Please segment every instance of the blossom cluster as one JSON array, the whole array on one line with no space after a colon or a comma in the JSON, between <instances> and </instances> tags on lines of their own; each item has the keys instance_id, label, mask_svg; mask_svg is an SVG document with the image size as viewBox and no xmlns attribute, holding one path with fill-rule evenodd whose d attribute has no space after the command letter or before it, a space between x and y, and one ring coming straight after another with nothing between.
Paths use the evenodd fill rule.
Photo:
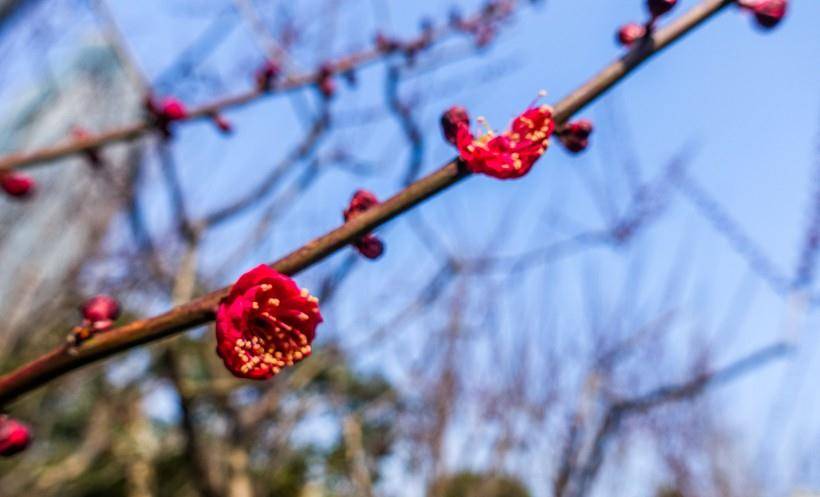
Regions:
<instances>
[{"instance_id":1,"label":"blossom cluster","mask_svg":"<svg viewBox=\"0 0 820 497\"><path fill-rule=\"evenodd\" d=\"M344 221L346 222L354 218L378 204L379 202L375 195L369 191L360 189L355 192L347 208L343 212ZM358 250L361 255L369 259L377 259L384 253L384 244L378 237L371 233L368 233L357 240L353 243L354 247Z\"/></svg>"},{"instance_id":2,"label":"blossom cluster","mask_svg":"<svg viewBox=\"0 0 820 497\"><path fill-rule=\"evenodd\" d=\"M508 130L498 134L490 129L476 136L471 130L469 116L462 107L453 107L442 116L441 122L445 139L456 147L461 159L470 171L501 179L510 179L522 177L530 171L534 164L548 148L550 137L556 127L552 115L552 108L547 105L531 106L513 120Z\"/></svg>"}]
</instances>

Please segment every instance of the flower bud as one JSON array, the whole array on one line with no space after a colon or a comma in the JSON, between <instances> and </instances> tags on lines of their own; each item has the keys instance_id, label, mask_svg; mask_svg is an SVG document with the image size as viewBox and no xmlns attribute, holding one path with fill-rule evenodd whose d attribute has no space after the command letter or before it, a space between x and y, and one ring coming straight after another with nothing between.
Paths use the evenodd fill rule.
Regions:
<instances>
[{"instance_id":1,"label":"flower bud","mask_svg":"<svg viewBox=\"0 0 820 497\"><path fill-rule=\"evenodd\" d=\"M82 314L85 319L92 323L103 322L112 322L118 318L120 313L120 306L116 299L106 295L97 295L87 300L80 308Z\"/></svg>"},{"instance_id":2,"label":"flower bud","mask_svg":"<svg viewBox=\"0 0 820 497\"><path fill-rule=\"evenodd\" d=\"M379 238L372 234L368 234L363 237L354 244L359 253L363 256L369 259L376 259L382 256L384 251L384 244Z\"/></svg>"},{"instance_id":3,"label":"flower bud","mask_svg":"<svg viewBox=\"0 0 820 497\"><path fill-rule=\"evenodd\" d=\"M17 421L6 416L0 416L0 456L9 457L21 452L27 448L31 441L31 436L29 428L25 425Z\"/></svg>"},{"instance_id":4,"label":"flower bud","mask_svg":"<svg viewBox=\"0 0 820 497\"><path fill-rule=\"evenodd\" d=\"M442 114L440 121L443 134L446 140L452 144L456 144L456 138L459 127L464 126L469 128L470 124L469 114L465 108L460 106L453 106Z\"/></svg>"},{"instance_id":5,"label":"flower bud","mask_svg":"<svg viewBox=\"0 0 820 497\"><path fill-rule=\"evenodd\" d=\"M15 172L9 172L7 173L0 173L0 187L9 195L16 198L26 198L32 194L36 185L34 180L30 176Z\"/></svg>"},{"instance_id":6,"label":"flower bud","mask_svg":"<svg viewBox=\"0 0 820 497\"><path fill-rule=\"evenodd\" d=\"M333 65L326 63L320 66L317 81L317 87L324 98L329 99L335 95L336 89L336 83L332 78L334 71Z\"/></svg>"},{"instance_id":7,"label":"flower bud","mask_svg":"<svg viewBox=\"0 0 820 497\"><path fill-rule=\"evenodd\" d=\"M352 197L348 207L343 212L343 218L347 222L380 203L373 193L366 190L357 190ZM384 251L384 244L380 239L371 233L369 233L356 240L353 245L361 255L369 259L376 259L382 255Z\"/></svg>"},{"instance_id":8,"label":"flower bud","mask_svg":"<svg viewBox=\"0 0 820 497\"><path fill-rule=\"evenodd\" d=\"M277 62L272 60L268 60L257 70L255 76L257 87L259 91L270 91L274 85L281 72L281 68Z\"/></svg>"},{"instance_id":9,"label":"flower bud","mask_svg":"<svg viewBox=\"0 0 820 497\"><path fill-rule=\"evenodd\" d=\"M628 47L644 37L646 34L646 28L640 24L634 23L629 23L619 28L617 35L617 40L620 45Z\"/></svg>"},{"instance_id":10,"label":"flower bud","mask_svg":"<svg viewBox=\"0 0 820 497\"><path fill-rule=\"evenodd\" d=\"M167 97L160 102L159 113L161 117L169 121L174 121L184 119L187 117L187 110L184 104L178 99L174 97Z\"/></svg>"},{"instance_id":11,"label":"flower bud","mask_svg":"<svg viewBox=\"0 0 820 497\"><path fill-rule=\"evenodd\" d=\"M564 125L559 134L559 138L564 146L572 153L579 153L583 151L588 147L589 141L589 137L593 130L593 123L587 119L580 119Z\"/></svg>"},{"instance_id":12,"label":"flower bud","mask_svg":"<svg viewBox=\"0 0 820 497\"><path fill-rule=\"evenodd\" d=\"M212 121L217 128L224 134L229 134L233 132L233 125L230 120L229 120L220 114L216 114L212 116Z\"/></svg>"},{"instance_id":13,"label":"flower bud","mask_svg":"<svg viewBox=\"0 0 820 497\"><path fill-rule=\"evenodd\" d=\"M788 4L787 0L759 0L750 7L759 26L768 29L775 27L785 16Z\"/></svg>"},{"instance_id":14,"label":"flower bud","mask_svg":"<svg viewBox=\"0 0 820 497\"><path fill-rule=\"evenodd\" d=\"M674 8L678 0L647 0L647 5L650 12L652 16L656 18L666 14Z\"/></svg>"}]
</instances>

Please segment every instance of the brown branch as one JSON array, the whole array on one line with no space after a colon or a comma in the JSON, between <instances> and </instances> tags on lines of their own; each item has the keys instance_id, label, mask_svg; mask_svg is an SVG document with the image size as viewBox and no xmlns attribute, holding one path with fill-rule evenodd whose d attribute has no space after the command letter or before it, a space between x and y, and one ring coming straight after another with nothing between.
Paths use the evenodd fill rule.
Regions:
<instances>
[{"instance_id":1,"label":"brown branch","mask_svg":"<svg viewBox=\"0 0 820 497\"><path fill-rule=\"evenodd\" d=\"M96 150L115 143L133 141L156 129L156 125L149 121L142 120L137 122L89 136L27 152L16 152L0 158L0 172L16 169L20 169L55 160ZM264 97L288 92L316 84L323 78L323 70L320 68L313 71L286 77L268 90L257 88L239 93L190 109L185 118L174 122L175 124L211 118L215 115L230 109L242 107ZM397 51L405 50L409 47L429 48L432 44L458 32L469 32L470 26L485 22L493 22L503 19L508 13L486 13L481 10L459 26L444 25L406 41L398 41ZM359 51L329 62L328 66L333 68L333 73L338 75L361 68L392 55L394 51L381 48L377 46Z\"/></svg>"},{"instance_id":2,"label":"brown branch","mask_svg":"<svg viewBox=\"0 0 820 497\"><path fill-rule=\"evenodd\" d=\"M217 304L229 289L223 288L172 309L160 315L131 322L92 339L76 350L71 351L65 346L61 346L0 378L0 404L4 404L71 371L139 345L162 339L214 320ZM272 264L273 268L284 274L292 275L319 262L356 239L458 182L471 175L457 158L410 185L382 203L334 230L314 240ZM565 122L575 113L599 97L647 59L671 44L733 2L732 0L705 0L662 30L657 31L649 42L640 45L610 65L555 106L555 119L559 124Z\"/></svg>"}]
</instances>

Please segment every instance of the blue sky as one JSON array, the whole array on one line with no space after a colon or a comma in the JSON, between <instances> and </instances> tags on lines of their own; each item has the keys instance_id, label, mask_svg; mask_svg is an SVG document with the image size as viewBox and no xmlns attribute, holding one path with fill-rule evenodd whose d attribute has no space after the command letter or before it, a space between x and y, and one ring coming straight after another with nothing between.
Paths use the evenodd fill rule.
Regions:
<instances>
[{"instance_id":1,"label":"blue sky","mask_svg":"<svg viewBox=\"0 0 820 497\"><path fill-rule=\"evenodd\" d=\"M687 157L689 172L787 277L793 275L813 195L820 187L820 1L795 0L782 26L767 33L755 28L748 15L732 7L652 61L581 113L597 124L589 152L571 157L556 144L527 178L512 183L474 177L425 204L409 217L420 216L452 251L465 256L518 254L560 239L573 231L606 227L608 212L589 195L589 183L613 191L613 202L621 213L627 208L623 163L637 164L645 180L658 175L675 155ZM820 448L820 401L811 379L819 376L817 312L801 309L799 294L788 298L776 294L750 270L746 261L683 196L672 193L670 211L626 248L597 247L541 271L498 283L509 299L500 304L499 332L506 335L572 333L574 323L584 319L583 276L592 274L606 303L623 297L627 272L640 265L648 275L635 301L657 301L670 271L680 269L684 283L679 300L680 329L676 331L683 352L692 332L712 336L715 362L721 364L774 340L795 339L800 347L792 360L718 391L751 461L764 449L779 448L785 458L769 469L789 485L801 483L787 471L809 447ZM551 102L565 95L621 53L612 38L620 23L643 20L642 1L556 0L520 12L489 51L402 83L402 95L422 95L416 115L426 132L424 170L431 171L454 155L438 134L437 117L449 104L462 104L500 129L543 88ZM249 189L299 138L316 97L309 92L301 96L270 99L228 114L238 128L233 138L218 137L207 122L184 127L178 134L174 149L192 212L202 214ZM213 278L222 285L258 262L272 260L340 223L342 209L354 189L365 186L384 198L396 191L408 150L394 120L382 116L366 126L345 126L322 148L325 152L341 145L377 165L366 179L336 169L327 172L284 216L262 247ZM389 251L378 264L362 264L327 313L332 333L349 338L387 318L408 297L394 288L418 288L438 266L404 219L383 231ZM130 2L112 1L113 10L143 71L153 80L211 20L189 4L156 0ZM421 18L445 19L451 4L428 0L405 2L384 0L390 19L387 28L366 9L342 12L335 27L345 35L335 44L292 54L301 68L312 68L326 56L345 53L370 42L377 25L396 35L414 34ZM189 93L184 86L173 90L192 103L248 87L248 75L262 57L249 32L238 25L205 65L223 78L223 86ZM333 109L341 116L382 103L382 65L361 72L358 89L344 89ZM209 235L201 267L206 274L224 267L225 257L254 224L254 214ZM167 228L167 209L162 191L145 194L158 234ZM309 286L347 254L340 254L300 277ZM426 333L440 318L426 316L405 331L410 336ZM76 42L91 38L89 28L73 28L62 34ZM548 213L555 211L578 227L557 226ZM30 61L14 59L31 79L38 79ZM52 48L50 60L59 66L66 48ZM327 28L319 18L312 20L310 34ZM560 326L534 326L531 315ZM675 16L697 2L681 1ZM145 183L159 182L155 167ZM5 79L5 94L19 85ZM391 370L390 363L376 360L374 366Z\"/></svg>"}]
</instances>

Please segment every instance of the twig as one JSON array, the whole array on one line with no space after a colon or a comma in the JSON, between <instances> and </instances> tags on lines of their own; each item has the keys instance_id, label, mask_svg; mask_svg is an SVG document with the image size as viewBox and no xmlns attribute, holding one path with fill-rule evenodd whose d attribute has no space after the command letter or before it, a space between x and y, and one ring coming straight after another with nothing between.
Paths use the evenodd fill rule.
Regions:
<instances>
[{"instance_id":1,"label":"twig","mask_svg":"<svg viewBox=\"0 0 820 497\"><path fill-rule=\"evenodd\" d=\"M228 288L222 288L157 316L131 322L92 339L71 354L63 345L5 375L0 378L0 404L5 404L34 389L80 367L143 344L162 339L214 320L217 304L227 294ZM284 274L292 275L324 259L349 243L465 178L471 175L457 158L436 171L418 180L377 206L363 213L336 229L314 240L272 264L273 268ZM663 29L657 31L647 43L643 43L610 65L577 90L556 104L554 117L557 123L564 123L575 113L599 97L647 59L671 44L733 2L733 0L705 0Z\"/></svg>"},{"instance_id":2,"label":"twig","mask_svg":"<svg viewBox=\"0 0 820 497\"><path fill-rule=\"evenodd\" d=\"M153 123L142 120L67 143L51 146L28 152L16 152L0 158L0 172L16 169L20 169L93 150L97 150L114 143L132 141L155 130ZM313 71L286 77L269 90L257 88L219 99L191 109L185 118L177 121L177 124L197 120L208 119L227 110L241 107L267 96L288 92L318 83L323 76L321 68ZM357 69L390 56L391 52L376 47L362 50L329 62L335 74L340 74ZM430 32L426 32L413 39L402 42L402 45L428 47L434 42L458 31L453 26L445 25ZM480 11L466 21L467 25L485 20L485 14Z\"/></svg>"},{"instance_id":3,"label":"twig","mask_svg":"<svg viewBox=\"0 0 820 497\"><path fill-rule=\"evenodd\" d=\"M788 344L776 343L754 352L720 369L698 375L684 383L673 385L665 385L640 396L616 402L610 405L594 438L591 451L583 465L579 468L577 485L572 495L579 496L585 495L603 460L603 456L609 440L616 434L622 423L628 416L646 412L660 405L692 399L711 387L729 382L776 359L781 358L792 349Z\"/></svg>"}]
</instances>

